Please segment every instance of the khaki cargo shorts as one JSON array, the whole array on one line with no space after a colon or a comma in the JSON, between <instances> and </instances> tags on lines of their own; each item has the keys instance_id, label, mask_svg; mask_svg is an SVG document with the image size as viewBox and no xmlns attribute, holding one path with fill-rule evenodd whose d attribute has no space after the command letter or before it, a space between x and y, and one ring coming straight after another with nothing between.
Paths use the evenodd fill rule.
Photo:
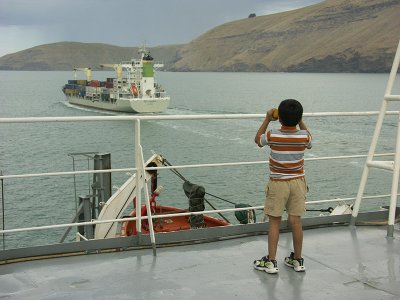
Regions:
<instances>
[{"instance_id":1,"label":"khaki cargo shorts","mask_svg":"<svg viewBox=\"0 0 400 300\"><path fill-rule=\"evenodd\" d=\"M282 181L276 180L270 180L267 184L265 189L266 197L264 208L264 213L267 215L278 217L282 216L285 208L289 215L298 216L303 216L305 212L305 207L306 195L308 188L305 178L297 178L299 179L286 180Z\"/></svg>"}]
</instances>

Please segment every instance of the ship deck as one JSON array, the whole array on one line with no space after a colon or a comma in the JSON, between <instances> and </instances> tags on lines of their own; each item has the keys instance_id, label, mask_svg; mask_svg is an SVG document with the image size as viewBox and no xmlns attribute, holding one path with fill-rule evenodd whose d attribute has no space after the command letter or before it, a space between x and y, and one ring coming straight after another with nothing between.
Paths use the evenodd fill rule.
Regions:
<instances>
[{"instance_id":1,"label":"ship deck","mask_svg":"<svg viewBox=\"0 0 400 300\"><path fill-rule=\"evenodd\" d=\"M13 299L365 299L400 299L400 224L395 224L394 238L386 238L386 226L339 226L309 229L304 232L303 256L305 260L306 272L298 273L284 265L283 259L291 250L291 232L281 233L278 249L278 259L279 274L270 274L255 270L252 266L253 260L266 254L266 235L250 236L205 243L158 248L155 257L151 249L136 250L55 258L13 263L0 266L0 298Z\"/></svg>"}]
</instances>

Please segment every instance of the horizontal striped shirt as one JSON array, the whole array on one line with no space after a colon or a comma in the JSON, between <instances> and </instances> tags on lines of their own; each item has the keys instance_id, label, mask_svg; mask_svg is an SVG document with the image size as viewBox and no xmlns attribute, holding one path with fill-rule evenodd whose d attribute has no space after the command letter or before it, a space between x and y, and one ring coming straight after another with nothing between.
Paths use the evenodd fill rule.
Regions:
<instances>
[{"instance_id":1,"label":"horizontal striped shirt","mask_svg":"<svg viewBox=\"0 0 400 300\"><path fill-rule=\"evenodd\" d=\"M270 165L270 178L273 180L289 180L304 177L304 151L311 148L311 134L306 130L299 130L294 127L290 127L282 126L282 128L278 130L274 129L268 131L260 137L260 145L269 145L271 149L269 161Z\"/></svg>"}]
</instances>

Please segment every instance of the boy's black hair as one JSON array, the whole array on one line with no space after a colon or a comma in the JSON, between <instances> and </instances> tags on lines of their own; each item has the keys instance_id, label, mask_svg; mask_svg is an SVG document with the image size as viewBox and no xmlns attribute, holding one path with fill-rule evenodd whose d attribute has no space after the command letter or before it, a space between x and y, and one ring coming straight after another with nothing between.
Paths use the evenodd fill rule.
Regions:
<instances>
[{"instance_id":1,"label":"boy's black hair","mask_svg":"<svg viewBox=\"0 0 400 300\"><path fill-rule=\"evenodd\" d=\"M303 113L303 108L300 102L294 99L286 99L281 102L278 108L279 116L282 125L287 126L295 126L301 121Z\"/></svg>"}]
</instances>

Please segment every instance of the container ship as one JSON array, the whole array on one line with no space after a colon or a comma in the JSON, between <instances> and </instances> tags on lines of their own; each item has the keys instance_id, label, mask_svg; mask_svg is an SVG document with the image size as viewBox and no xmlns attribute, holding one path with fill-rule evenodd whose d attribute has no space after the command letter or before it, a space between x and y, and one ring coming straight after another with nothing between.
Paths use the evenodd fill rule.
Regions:
<instances>
[{"instance_id":1,"label":"container ship","mask_svg":"<svg viewBox=\"0 0 400 300\"><path fill-rule=\"evenodd\" d=\"M157 113L164 112L168 107L170 102L170 98L162 86L156 82L154 77L156 69L163 67L162 63L155 63L149 52L144 48L139 49L140 59L133 59L116 64L105 64L99 65L103 68L113 68L116 72L116 78L108 78L104 81L92 80L92 68L74 68L74 80L69 80L61 89L66 96L68 102L75 105L111 111L137 113ZM82 71L86 73L86 79L77 79L77 71Z\"/></svg>"}]
</instances>

